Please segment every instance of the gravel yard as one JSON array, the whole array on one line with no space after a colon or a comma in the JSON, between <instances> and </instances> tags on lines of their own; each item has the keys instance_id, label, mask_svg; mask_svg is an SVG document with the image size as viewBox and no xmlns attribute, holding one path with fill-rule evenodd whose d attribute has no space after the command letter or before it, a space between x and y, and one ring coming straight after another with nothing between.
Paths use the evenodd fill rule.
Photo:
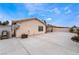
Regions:
<instances>
[{"instance_id":1,"label":"gravel yard","mask_svg":"<svg viewBox=\"0 0 79 59\"><path fill-rule=\"evenodd\" d=\"M18 38L14 38L8 39L0 40L0 54L3 55L78 55L79 53L79 43L73 42L70 38L75 35L75 34L64 32L54 32L50 33L44 34L34 36L30 36L29 38L24 39Z\"/></svg>"}]
</instances>

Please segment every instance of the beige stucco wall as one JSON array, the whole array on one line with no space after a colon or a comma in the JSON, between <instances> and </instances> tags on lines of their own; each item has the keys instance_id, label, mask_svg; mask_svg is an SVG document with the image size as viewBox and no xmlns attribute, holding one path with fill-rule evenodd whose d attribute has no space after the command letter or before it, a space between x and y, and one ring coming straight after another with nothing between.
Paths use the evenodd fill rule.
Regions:
<instances>
[{"instance_id":1,"label":"beige stucco wall","mask_svg":"<svg viewBox=\"0 0 79 59\"><path fill-rule=\"evenodd\" d=\"M53 28L53 31L56 32L69 32L69 28Z\"/></svg>"},{"instance_id":2,"label":"beige stucco wall","mask_svg":"<svg viewBox=\"0 0 79 59\"><path fill-rule=\"evenodd\" d=\"M46 32L46 26L42 23L36 20L29 20L31 21L27 21L19 23L20 25L20 26L16 31L16 37L21 37L21 35L25 33L26 34L31 35L44 33ZM43 31L39 32L38 30L38 26L43 26Z\"/></svg>"}]
</instances>

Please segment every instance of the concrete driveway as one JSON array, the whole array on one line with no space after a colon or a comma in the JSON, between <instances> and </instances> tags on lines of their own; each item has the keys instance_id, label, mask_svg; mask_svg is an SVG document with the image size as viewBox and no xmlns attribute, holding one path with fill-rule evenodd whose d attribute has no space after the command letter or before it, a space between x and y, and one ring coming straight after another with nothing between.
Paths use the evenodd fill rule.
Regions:
<instances>
[{"instance_id":1,"label":"concrete driveway","mask_svg":"<svg viewBox=\"0 0 79 59\"><path fill-rule=\"evenodd\" d=\"M34 36L30 36L29 38L24 39L18 38L14 38L2 40L0 40L0 54L3 55L1 54L6 55L12 55L10 54L15 55L21 55L19 54L24 55L64 55L62 54L67 55L73 55L71 54L76 55L78 55L79 53L79 43L73 42L70 38L75 35L75 34L64 32L54 32L50 33L44 34Z\"/></svg>"}]
</instances>

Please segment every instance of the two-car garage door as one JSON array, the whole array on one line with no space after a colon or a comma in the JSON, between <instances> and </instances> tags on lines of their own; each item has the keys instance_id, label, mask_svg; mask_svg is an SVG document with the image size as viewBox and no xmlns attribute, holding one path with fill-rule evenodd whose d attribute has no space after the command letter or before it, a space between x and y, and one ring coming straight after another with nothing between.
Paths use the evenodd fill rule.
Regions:
<instances>
[{"instance_id":1,"label":"two-car garage door","mask_svg":"<svg viewBox=\"0 0 79 59\"><path fill-rule=\"evenodd\" d=\"M56 32L69 32L69 28L53 28L53 31Z\"/></svg>"}]
</instances>

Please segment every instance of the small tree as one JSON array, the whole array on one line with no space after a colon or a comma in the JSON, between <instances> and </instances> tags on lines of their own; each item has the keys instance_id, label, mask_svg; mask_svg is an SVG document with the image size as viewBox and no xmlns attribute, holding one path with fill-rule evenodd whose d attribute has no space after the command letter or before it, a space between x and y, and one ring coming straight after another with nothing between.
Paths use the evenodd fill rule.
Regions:
<instances>
[{"instance_id":1,"label":"small tree","mask_svg":"<svg viewBox=\"0 0 79 59\"><path fill-rule=\"evenodd\" d=\"M0 20L0 25L2 25L2 22Z\"/></svg>"},{"instance_id":2,"label":"small tree","mask_svg":"<svg viewBox=\"0 0 79 59\"><path fill-rule=\"evenodd\" d=\"M9 23L9 21L6 21L1 24L3 25L8 25Z\"/></svg>"}]
</instances>

